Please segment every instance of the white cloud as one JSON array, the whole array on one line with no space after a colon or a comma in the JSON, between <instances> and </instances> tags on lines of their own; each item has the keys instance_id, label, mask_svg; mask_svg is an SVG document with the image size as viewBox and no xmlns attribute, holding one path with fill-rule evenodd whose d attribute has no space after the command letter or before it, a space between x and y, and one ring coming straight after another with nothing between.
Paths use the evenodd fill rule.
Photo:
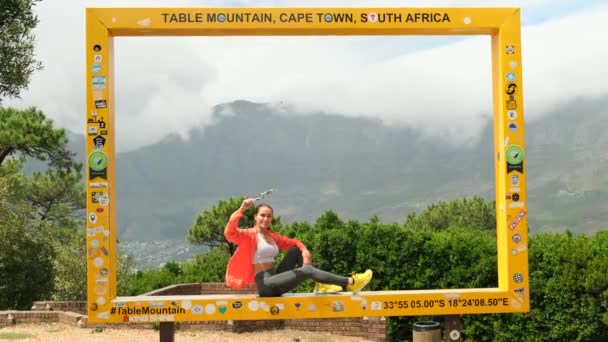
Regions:
<instances>
[{"instance_id":1,"label":"white cloud","mask_svg":"<svg viewBox=\"0 0 608 342\"><path fill-rule=\"evenodd\" d=\"M523 61L524 85L528 116L533 117L553 108L560 104L579 96L596 96L608 94L608 64L604 61L608 60L608 47L605 43L605 35L600 28L605 25L608 15L608 6L600 7L524 29L523 34Z\"/></svg>"},{"instance_id":2,"label":"white cloud","mask_svg":"<svg viewBox=\"0 0 608 342\"><path fill-rule=\"evenodd\" d=\"M433 37L217 37L146 38L118 38L116 42L116 84L118 149L125 150L154 142L170 132L185 134L189 128L210 122L209 110L213 105L238 99L276 103L291 103L301 110L317 110L343 113L349 115L373 115L389 121L420 125L429 131L446 130L459 132L465 138L476 133L480 115L491 112L489 37L475 37L453 41L448 45L438 46L440 40L425 46ZM607 73L608 48L599 30L608 18L608 6L597 7L523 28L524 100L527 118L534 118L549 109L578 96L608 94ZM36 105L61 126L77 132L84 132L84 6L155 6L153 1L90 1L82 5L61 1L44 1L37 5L40 16L37 50L46 70L35 74L28 90L22 94L23 101L6 101L8 105L23 106ZM394 7L445 6L443 1L356 1L348 6ZM566 6L574 1L511 1L494 2L493 6L521 6L541 15L543 6ZM234 2L237 6L331 6L324 1ZM485 0L453 2L450 6L490 6ZM200 6L199 1L183 1L170 6ZM227 6L221 1L212 1L204 6Z\"/></svg>"}]
</instances>

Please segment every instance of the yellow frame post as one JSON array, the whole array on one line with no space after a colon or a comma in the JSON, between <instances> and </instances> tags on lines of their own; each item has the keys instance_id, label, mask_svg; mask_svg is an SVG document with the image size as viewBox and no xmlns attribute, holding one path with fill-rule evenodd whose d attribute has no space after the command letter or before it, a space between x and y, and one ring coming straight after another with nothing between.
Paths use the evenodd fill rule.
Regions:
<instances>
[{"instance_id":1,"label":"yellow frame post","mask_svg":"<svg viewBox=\"0 0 608 342\"><path fill-rule=\"evenodd\" d=\"M88 321L103 323L314 318L331 317L441 315L529 312L527 211L526 198L524 126L522 88L520 13L518 8L87 8L86 13L86 39L87 201L87 247ZM117 297L116 282L115 150L113 38L119 36L294 36L299 35L492 35L492 61L498 265L498 287L481 289L451 289L362 292L356 295L347 292L331 295L290 294L275 298L262 298L252 295L157 296Z\"/></svg>"}]
</instances>

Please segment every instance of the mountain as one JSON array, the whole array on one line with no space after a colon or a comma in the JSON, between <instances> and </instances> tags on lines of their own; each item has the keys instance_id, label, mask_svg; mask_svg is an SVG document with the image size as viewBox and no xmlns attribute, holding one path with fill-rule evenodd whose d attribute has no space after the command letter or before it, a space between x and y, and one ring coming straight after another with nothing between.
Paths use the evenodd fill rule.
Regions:
<instances>
[{"instance_id":1,"label":"mountain","mask_svg":"<svg viewBox=\"0 0 608 342\"><path fill-rule=\"evenodd\" d=\"M605 132L608 128L608 96L593 100L578 99L527 126L527 152L530 212L529 220L532 230L562 230L569 227L572 231L593 232L608 227L608 172L608 136Z\"/></svg>"},{"instance_id":2,"label":"mountain","mask_svg":"<svg viewBox=\"0 0 608 342\"><path fill-rule=\"evenodd\" d=\"M284 222L314 220L327 210L332 209L344 219L367 220L375 214L386 222L403 222L408 212L423 209L430 203L478 195L488 199L494 199L493 124L488 119L478 140L463 144L452 144L449 140L425 136L413 127L389 126L374 118L356 118L330 113L290 114L271 106L244 100L215 106L213 116L214 124L192 130L188 141L172 135L155 144L117 155L117 217L120 240L183 240L198 213L231 196L252 196L271 188L279 189L268 198ZM561 230L568 229L579 232L592 232L608 227L608 157L608 97L590 99L576 99L533 121L526 121L526 171L528 183L529 222L531 231ZM84 162L84 136L70 134L70 146Z\"/></svg>"}]
</instances>

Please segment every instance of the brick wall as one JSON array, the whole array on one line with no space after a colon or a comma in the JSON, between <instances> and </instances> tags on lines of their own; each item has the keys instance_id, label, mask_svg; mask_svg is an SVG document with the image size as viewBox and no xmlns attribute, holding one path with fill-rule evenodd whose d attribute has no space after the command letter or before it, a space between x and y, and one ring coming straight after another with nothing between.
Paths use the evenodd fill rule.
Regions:
<instances>
[{"instance_id":1,"label":"brick wall","mask_svg":"<svg viewBox=\"0 0 608 342\"><path fill-rule=\"evenodd\" d=\"M387 321L382 317L371 317L369 318L336 318L314 319L284 320L250 320L228 321L194 322L188 322L180 323L180 328L186 328L231 331L236 333L285 328L297 330L328 332L336 335L361 337L373 341L387 341ZM255 287L251 287L240 290L234 290L221 283L198 283L194 284L183 284L173 285L150 292L144 295L186 295L209 294L245 294L256 293Z\"/></svg>"},{"instance_id":2,"label":"brick wall","mask_svg":"<svg viewBox=\"0 0 608 342\"><path fill-rule=\"evenodd\" d=\"M253 294L257 292L255 286L245 287L240 290L234 290L222 283L192 283L190 284L182 284L172 285L143 294L145 296L154 296L177 295L190 295L213 294Z\"/></svg>"},{"instance_id":3,"label":"brick wall","mask_svg":"<svg viewBox=\"0 0 608 342\"><path fill-rule=\"evenodd\" d=\"M36 311L59 311L74 312L79 313L83 315L87 314L87 301L36 301L33 306L31 310Z\"/></svg>"},{"instance_id":4,"label":"brick wall","mask_svg":"<svg viewBox=\"0 0 608 342\"><path fill-rule=\"evenodd\" d=\"M76 325L83 317L86 322L86 316L78 313L57 311L15 311L11 310L9 311L4 311L0 312L0 328L15 324L26 323L56 322L59 322Z\"/></svg>"},{"instance_id":5,"label":"brick wall","mask_svg":"<svg viewBox=\"0 0 608 342\"><path fill-rule=\"evenodd\" d=\"M234 332L238 333L282 328L283 322L279 320L241 320L237 321L202 321L180 322L179 327L185 329L208 330L214 330ZM191 284L179 284L169 286L146 293L143 295L154 296L183 295L227 294L253 294L257 292L255 286L247 287L240 290L235 290L227 286L223 283L195 283Z\"/></svg>"},{"instance_id":6,"label":"brick wall","mask_svg":"<svg viewBox=\"0 0 608 342\"><path fill-rule=\"evenodd\" d=\"M287 328L287 329L325 332L343 336L354 336L364 338L373 341L387 341L387 321L380 317L362 318L336 318L314 319L270 320L207 321L177 322L178 329L209 330L235 332L235 333ZM8 322L8 314L12 313L15 323L58 321L70 324L77 324L83 327L88 327L86 317L87 309L86 302L62 302L40 301L33 304L32 311L8 311L0 312L0 328L13 324ZM221 283L195 283L172 285L143 294L148 296L179 295L232 294L247 294L256 293L254 286L236 291ZM113 324L111 328L152 328L153 324ZM96 324L94 326L109 326Z\"/></svg>"},{"instance_id":7,"label":"brick wall","mask_svg":"<svg viewBox=\"0 0 608 342\"><path fill-rule=\"evenodd\" d=\"M284 320L284 328L296 330L328 332L334 334L344 336L352 336L364 338L373 341L386 341L387 337L387 321L382 317L366 317L362 318L339 318L317 319Z\"/></svg>"}]
</instances>

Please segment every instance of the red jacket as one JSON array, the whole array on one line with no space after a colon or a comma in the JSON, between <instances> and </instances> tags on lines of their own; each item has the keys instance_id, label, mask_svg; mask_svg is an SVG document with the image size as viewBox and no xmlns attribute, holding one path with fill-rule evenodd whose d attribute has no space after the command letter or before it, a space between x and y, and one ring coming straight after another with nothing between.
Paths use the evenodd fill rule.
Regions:
<instances>
[{"instance_id":1,"label":"red jacket","mask_svg":"<svg viewBox=\"0 0 608 342\"><path fill-rule=\"evenodd\" d=\"M238 224L243 215L241 211L237 210L231 216L225 228L224 233L227 240L238 245L238 247L236 251L229 261L226 272L226 283L230 288L238 289L254 283L253 259L257 248L257 234L255 228L242 229L238 228ZM283 236L269 230L268 233L275 242L280 250L287 250L296 245L302 252L303 257L310 256L310 253L301 241Z\"/></svg>"}]
</instances>

